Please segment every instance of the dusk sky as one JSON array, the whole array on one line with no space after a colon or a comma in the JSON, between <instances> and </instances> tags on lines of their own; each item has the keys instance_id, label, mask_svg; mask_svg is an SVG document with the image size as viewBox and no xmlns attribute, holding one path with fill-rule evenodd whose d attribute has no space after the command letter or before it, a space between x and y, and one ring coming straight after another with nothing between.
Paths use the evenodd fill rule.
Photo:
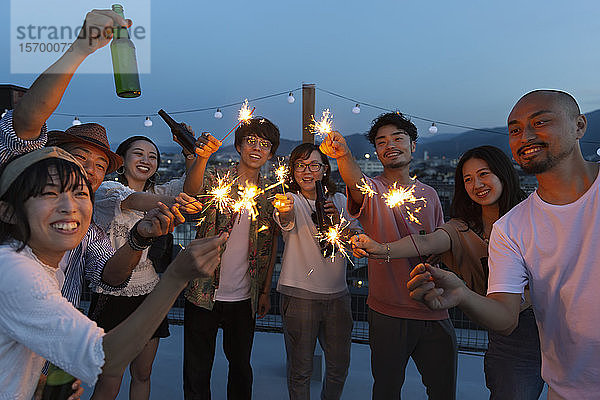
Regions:
<instances>
[{"instance_id":1,"label":"dusk sky","mask_svg":"<svg viewBox=\"0 0 600 400\"><path fill-rule=\"evenodd\" d=\"M142 95L139 99L121 99L116 96L112 74L77 74L72 81L57 112L72 114L155 114L161 107L169 112L217 106L299 88L303 82L364 102L434 120L475 127L504 127L508 112L516 100L527 91L543 87L567 90L575 96L584 112L600 109L600 52L597 45L600 34L600 5L597 1L507 0L497 2L449 1L254 1L191 1L122 0L126 16L133 20L147 12L150 3L149 47L137 42L138 58L151 60L151 73L141 75ZM301 136L301 91L295 91L296 102L288 105L287 94L251 103L258 113L279 125L283 138L299 140ZM334 127L344 134L364 132L381 111L361 104L361 114L351 113L354 103L317 91L316 112L329 107L334 114ZM150 135L159 145L171 142L167 127L158 117L153 117L154 127L144 128L143 117L123 118L81 117L82 122L99 122L108 128L111 143L117 143L134 134ZM110 2L76 1L46 1L43 10L32 7L51 24L61 24L80 25L87 9L110 8ZM175 119L190 123L197 132L210 131L219 139L235 124L239 106L222 109L224 118L216 120L213 111L174 115ZM0 63L0 82L28 86L36 79L33 74L11 74L10 57L3 57ZM5 39L0 44L2 54L10 54L10 41L15 35L10 13L2 12L0 23ZM74 118L67 116L53 116L48 123L51 129L66 129ZM110 69L108 45L89 58L85 63L106 63ZM415 120L421 135L426 136L430 123ZM463 131L438 123L439 133ZM150 56L138 53L144 48L151 48ZM31 0L11 0L24 5Z\"/></svg>"}]
</instances>

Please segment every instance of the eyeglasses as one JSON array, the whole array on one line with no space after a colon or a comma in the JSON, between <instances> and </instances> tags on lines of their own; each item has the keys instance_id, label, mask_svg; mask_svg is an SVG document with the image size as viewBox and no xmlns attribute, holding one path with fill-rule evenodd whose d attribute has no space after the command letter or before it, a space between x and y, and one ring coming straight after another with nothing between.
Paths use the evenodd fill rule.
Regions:
<instances>
[{"instance_id":1,"label":"eyeglasses","mask_svg":"<svg viewBox=\"0 0 600 400\"><path fill-rule=\"evenodd\" d=\"M323 166L323 164L316 162L312 162L308 164L302 162L298 162L294 164L294 170L300 172L304 172L308 166L309 171L312 172L316 172L320 171Z\"/></svg>"},{"instance_id":2,"label":"eyeglasses","mask_svg":"<svg viewBox=\"0 0 600 400\"><path fill-rule=\"evenodd\" d=\"M254 147L258 142L258 144L261 150L265 150L269 152L272 147L272 143L269 141L264 139L260 139L254 136L246 136L244 139L245 143L250 147Z\"/></svg>"}]
</instances>

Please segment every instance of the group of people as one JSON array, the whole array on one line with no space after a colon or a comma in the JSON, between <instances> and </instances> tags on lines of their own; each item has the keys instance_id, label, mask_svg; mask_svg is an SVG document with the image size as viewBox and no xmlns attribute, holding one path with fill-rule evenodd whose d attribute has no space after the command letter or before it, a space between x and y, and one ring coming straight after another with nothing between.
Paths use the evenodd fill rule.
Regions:
<instances>
[{"instance_id":1,"label":"group of people","mask_svg":"<svg viewBox=\"0 0 600 400\"><path fill-rule=\"evenodd\" d=\"M115 399L126 367L131 368L131 399L149 399L152 364L161 338L170 335L165 317L174 300L185 287L183 379L185 399L211 399L210 383L218 328L223 329L223 349L229 363L227 398L251 399L253 375L250 361L256 316L264 316L270 308L271 283L280 232L285 243L278 286L287 360L288 391L290 399L309 399L314 350L318 339L327 361L321 399L341 399L350 361L352 314L343 258L318 240L317 185L326 188L325 214L328 221L351 220L347 230L356 257L369 257L368 317L374 399L400 399L407 361L413 358L430 399L456 399L457 355L456 337L446 309L457 305L473 320L490 331L484 371L491 399L537 399L546 381L550 399L593 399L600 390L600 315L594 311L594 293L600 273L595 264L600 228L596 225L599 197L598 164L584 160L579 144L588 124L573 97L563 91L539 90L524 95L513 108L508 119L509 142L513 157L523 170L536 175L540 187L528 197L522 192L513 164L501 150L487 145L466 151L457 164L450 220L445 222L437 192L408 174L418 135L416 126L398 112L377 116L368 133L384 172L378 177L364 176L341 133L331 132L320 146L305 142L289 154L290 175L286 194L266 191L256 196L254 210L221 209L206 195L225 174L235 178L241 193L248 184L264 189L269 183L259 171L277 152L280 133L269 119L255 116L235 131L235 146L241 160L226 171L207 169L210 157L222 144L209 133L198 137L194 154L186 154L186 175L161 185L156 180L161 153L149 137L132 136L111 152L105 128L93 123L47 132L45 123L58 105L76 69L87 56L110 42L113 27L132 24L109 10L95 10L87 14L80 36L63 56L36 80L22 100L0 120L0 398L29 399L43 391L46 360L94 387L92 399ZM160 278L147 254L154 240L201 213L196 239L180 252ZM380 195L393 187L412 188L420 201L391 209L382 198L364 190L365 184ZM77 309L86 281L94 293L88 317ZM347 195L335 191L329 158L335 158ZM117 171L117 181L104 181L105 174ZM83 392L77 379L72 400ZM418 210L418 220L404 215Z\"/></svg>"}]
</instances>

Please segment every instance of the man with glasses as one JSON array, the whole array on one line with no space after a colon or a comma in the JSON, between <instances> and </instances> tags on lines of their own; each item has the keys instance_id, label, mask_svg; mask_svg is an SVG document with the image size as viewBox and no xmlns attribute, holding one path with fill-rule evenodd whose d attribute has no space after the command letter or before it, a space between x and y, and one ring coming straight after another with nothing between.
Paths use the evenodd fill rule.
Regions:
<instances>
[{"instance_id":1,"label":"man with glasses","mask_svg":"<svg viewBox=\"0 0 600 400\"><path fill-rule=\"evenodd\" d=\"M206 218L198 228L197 237L204 237L229 231L229 237L222 250L221 262L211 278L193 280L187 288L184 321L184 365L183 370L185 400L211 399L210 382L214 357L217 331L220 326L223 330L223 349L229 363L227 399L250 399L252 395L252 371L250 360L255 324L255 315L264 316L270 308L271 279L276 252L276 225L272 218L273 207L269 199L271 192L265 192L255 197L257 214L254 218L245 210L234 212L230 210L220 210L210 202L210 197L199 197L205 204ZM235 147L240 155L240 162L225 171L214 171L204 174L208 160L222 143L210 135L202 136L197 145L195 163L202 163L198 170L189 175L184 190L191 194L206 194L216 186L219 178L229 174L232 179L237 179L231 190L231 196L236 200L245 186L256 185L260 190L269 184L260 176L260 169L275 153L279 144L279 130L272 122L264 118L253 118L239 127L235 132Z\"/></svg>"},{"instance_id":2,"label":"man with glasses","mask_svg":"<svg viewBox=\"0 0 600 400\"><path fill-rule=\"evenodd\" d=\"M414 361L426 386L429 399L456 399L456 370L457 354L455 333L446 310L433 311L411 299L406 286L412 266L420 263L418 259L390 259L388 245L388 258L383 260L369 259L369 276L368 315L372 373L374 380L372 398L377 399L399 399L404 380L405 368L410 356ZM336 159L341 176L347 186L348 209L352 217L357 218L369 236L381 243L387 243L424 230L429 233L444 222L440 201L434 189L409 176L409 166L416 147L417 129L415 125L399 113L386 113L375 119L367 135L384 169L382 175L372 178L365 176L354 159L344 138L337 132L331 132L320 148L325 154ZM393 187L404 188L414 188L416 197L424 200L391 208L386 205L381 195L389 192ZM364 194L357 187L363 180L380 195L371 197ZM419 223L404 218L408 211L417 213Z\"/></svg>"}]
</instances>

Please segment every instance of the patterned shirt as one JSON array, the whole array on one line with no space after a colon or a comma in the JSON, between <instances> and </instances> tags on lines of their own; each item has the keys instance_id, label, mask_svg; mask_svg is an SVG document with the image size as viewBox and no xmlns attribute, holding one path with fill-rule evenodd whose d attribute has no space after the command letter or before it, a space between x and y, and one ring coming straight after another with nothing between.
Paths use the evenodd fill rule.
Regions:
<instances>
[{"instance_id":1,"label":"patterned shirt","mask_svg":"<svg viewBox=\"0 0 600 400\"><path fill-rule=\"evenodd\" d=\"M270 190L255 197L258 214L250 223L249 236L249 251L248 268L251 284L250 293L253 310L257 310L258 298L265 285L268 270L272 256L273 241L277 232L276 224L272 217L274 208L269 198L272 194ZM238 212L228 211L221 213L211 201L210 196L200 197L203 207L204 219L197 229L197 238L201 238L220 234L224 232L230 232L239 214ZM199 278L190 282L185 293L186 299L197 306L209 309L213 308L215 291L219 284L220 264L216 269L214 275L208 278ZM205 173L203 194L215 186L218 178L216 171ZM237 167L233 166L223 171L218 171L221 178L228 173L235 178L237 174ZM264 188L271 183L259 176L258 188ZM236 201L239 197L235 183L232 188L231 197ZM221 255L225 248L226 243L221 249Z\"/></svg>"},{"instance_id":2,"label":"patterned shirt","mask_svg":"<svg viewBox=\"0 0 600 400\"><path fill-rule=\"evenodd\" d=\"M61 264L66 262L65 279L62 289L63 296L77 308L80 303L81 294L85 278L90 281L90 287L94 288L99 286L108 290L125 287L130 279L116 287L109 286L101 280L102 271L106 262L114 253L108 237L93 221L79 246L65 254ZM47 129L45 123L41 130L39 138L32 140L24 140L18 137L14 130L12 118L13 110L9 110L0 121L0 165L18 155L24 154L44 147L47 141Z\"/></svg>"}]
</instances>

